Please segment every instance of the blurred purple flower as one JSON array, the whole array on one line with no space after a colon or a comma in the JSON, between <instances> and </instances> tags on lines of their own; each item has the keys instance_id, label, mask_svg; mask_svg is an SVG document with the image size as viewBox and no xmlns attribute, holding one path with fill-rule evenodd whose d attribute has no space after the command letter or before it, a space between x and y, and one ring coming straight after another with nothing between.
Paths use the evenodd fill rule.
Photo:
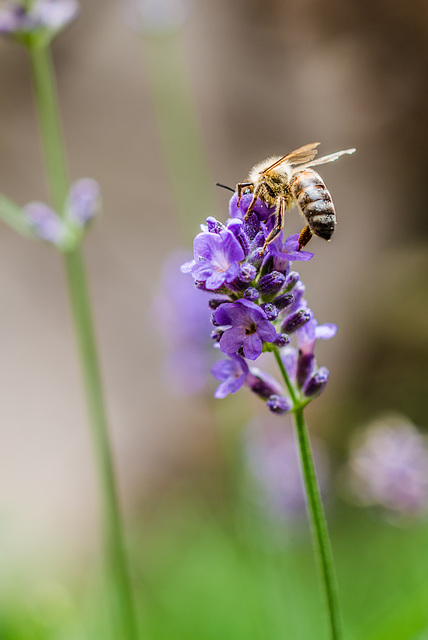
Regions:
<instances>
[{"instance_id":1,"label":"blurred purple flower","mask_svg":"<svg viewBox=\"0 0 428 640\"><path fill-rule=\"evenodd\" d=\"M64 226L58 214L47 205L41 202L35 201L29 203L22 208L28 219L36 235L41 239L59 246L61 244L64 237Z\"/></svg>"},{"instance_id":2,"label":"blurred purple flower","mask_svg":"<svg viewBox=\"0 0 428 640\"><path fill-rule=\"evenodd\" d=\"M73 183L70 189L65 209L67 218L81 226L83 226L92 219L99 209L100 201L100 189L99 185L95 180L88 178L83 178Z\"/></svg>"},{"instance_id":3,"label":"blurred purple flower","mask_svg":"<svg viewBox=\"0 0 428 640\"><path fill-rule=\"evenodd\" d=\"M387 416L376 421L353 441L350 456L346 471L347 482L351 496L361 504L381 507L389 513L404 516L414 516L426 513L428 509L428 447L427 438L405 419L397 416Z\"/></svg>"},{"instance_id":4,"label":"blurred purple flower","mask_svg":"<svg viewBox=\"0 0 428 640\"><path fill-rule=\"evenodd\" d=\"M128 26L133 29L149 35L165 34L178 29L184 24L188 17L190 12L191 4L190 0L125 0L123 8L124 18Z\"/></svg>"},{"instance_id":5,"label":"blurred purple flower","mask_svg":"<svg viewBox=\"0 0 428 640\"><path fill-rule=\"evenodd\" d=\"M184 252L177 251L168 257L163 266L161 279L153 305L154 316L158 331L169 353L165 366L165 374L175 390L188 395L199 393L207 386L210 367L215 355L210 337L211 327L208 311L208 301L206 296L196 289L192 280L180 273L179 267L187 256Z\"/></svg>"},{"instance_id":6,"label":"blurred purple flower","mask_svg":"<svg viewBox=\"0 0 428 640\"><path fill-rule=\"evenodd\" d=\"M256 497L262 508L267 509L269 514L277 519L281 520L303 516L305 512L305 498L297 446L291 422L285 424L266 419L251 421L245 433L245 447L249 472L255 483ZM328 482L328 466L326 454L320 442L315 439L313 443L313 450L318 479L322 492L325 492Z\"/></svg>"},{"instance_id":7,"label":"blurred purple flower","mask_svg":"<svg viewBox=\"0 0 428 640\"><path fill-rule=\"evenodd\" d=\"M85 178L73 183L71 187L65 203L63 215L61 216L47 205L37 201L28 203L22 210L28 221L29 226L37 237L54 245L61 250L68 251L76 247L83 238L85 225L95 214L99 208L100 192L99 186L93 179Z\"/></svg>"},{"instance_id":8,"label":"blurred purple flower","mask_svg":"<svg viewBox=\"0 0 428 640\"><path fill-rule=\"evenodd\" d=\"M50 32L51 38L76 18L80 10L80 6L77 0L35 0L31 3L17 0L8 0L0 10L0 33L10 35L23 35L44 30Z\"/></svg>"}]
</instances>

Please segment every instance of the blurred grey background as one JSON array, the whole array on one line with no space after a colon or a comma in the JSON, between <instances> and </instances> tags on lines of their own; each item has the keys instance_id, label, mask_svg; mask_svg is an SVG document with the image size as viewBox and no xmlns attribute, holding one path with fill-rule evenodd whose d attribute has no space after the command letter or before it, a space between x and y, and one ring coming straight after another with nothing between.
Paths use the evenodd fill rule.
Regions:
<instances>
[{"instance_id":1,"label":"blurred grey background","mask_svg":"<svg viewBox=\"0 0 428 640\"><path fill-rule=\"evenodd\" d=\"M209 185L219 181L234 186L256 161L319 140L321 155L356 146L357 153L322 168L321 173L334 199L339 223L331 244L315 238L310 247L317 256L301 268L310 305L319 321L339 324L338 337L318 349L318 361L331 369L331 381L323 398L311 408L311 426L343 450L346 432L382 409L401 410L422 427L428 427L426 359L428 352L428 330L426 193L428 5L422 0L383 2L291 0L198 1L174 41L146 39L146 43L122 21L121 2L87 0L76 23L55 42L54 53L71 178L93 177L102 185L103 213L90 232L85 247L107 397L123 497L129 516L142 504L210 464L216 455L215 437L204 399L178 397L165 387L161 365L163 348L152 322L151 306L163 260L171 250L188 243L211 210L192 181L193 168L181 194L189 200L188 228L183 239L160 138L150 80L155 71L156 48L182 53L191 93L190 100L206 158ZM92 456L60 256L47 246L26 241L2 225L0 231L0 394L0 541L11 556L25 557L42 548L59 557L78 543L83 550L94 544L97 518L96 480L92 471ZM47 199L26 52L8 41L0 41L0 192L20 204ZM217 218L227 218L228 192L213 189L206 202L215 198ZM288 230L300 231L301 220L295 211L289 217Z\"/></svg>"}]
</instances>

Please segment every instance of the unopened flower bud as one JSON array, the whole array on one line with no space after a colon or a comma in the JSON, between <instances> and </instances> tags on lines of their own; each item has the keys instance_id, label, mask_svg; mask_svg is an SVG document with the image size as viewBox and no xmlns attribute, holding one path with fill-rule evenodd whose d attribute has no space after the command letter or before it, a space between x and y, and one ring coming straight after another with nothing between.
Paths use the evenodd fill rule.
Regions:
<instances>
[{"instance_id":1,"label":"unopened flower bud","mask_svg":"<svg viewBox=\"0 0 428 640\"><path fill-rule=\"evenodd\" d=\"M263 399L267 399L272 395L281 395L283 392L282 388L276 380L270 374L255 367L252 367L246 379L245 384L257 395Z\"/></svg>"},{"instance_id":2,"label":"unopened flower bud","mask_svg":"<svg viewBox=\"0 0 428 640\"><path fill-rule=\"evenodd\" d=\"M244 222L244 231L248 237L251 243L257 235L259 231L260 227L260 222L257 214L252 211Z\"/></svg>"},{"instance_id":3,"label":"unopened flower bud","mask_svg":"<svg viewBox=\"0 0 428 640\"><path fill-rule=\"evenodd\" d=\"M300 280L294 285L293 289L293 293L295 300L294 304L294 308L297 308L300 304L303 297L305 291L305 287L304 283Z\"/></svg>"},{"instance_id":4,"label":"unopened flower bud","mask_svg":"<svg viewBox=\"0 0 428 640\"><path fill-rule=\"evenodd\" d=\"M270 303L265 303L260 305L266 314L268 320L271 321L276 319L278 315L278 310L276 306L274 304Z\"/></svg>"},{"instance_id":5,"label":"unopened flower bud","mask_svg":"<svg viewBox=\"0 0 428 640\"><path fill-rule=\"evenodd\" d=\"M216 327L222 326L216 321L215 316L215 312L213 312L210 317L210 320L212 324Z\"/></svg>"},{"instance_id":6,"label":"unopened flower bud","mask_svg":"<svg viewBox=\"0 0 428 640\"><path fill-rule=\"evenodd\" d=\"M244 299L254 302L260 297L260 292L259 294L258 290L253 287L248 287L245 291L243 295Z\"/></svg>"},{"instance_id":7,"label":"unopened flower bud","mask_svg":"<svg viewBox=\"0 0 428 640\"><path fill-rule=\"evenodd\" d=\"M209 216L206 220L208 231L212 233L219 233L224 229L225 229L224 225L215 218L211 216Z\"/></svg>"},{"instance_id":8,"label":"unopened flower bud","mask_svg":"<svg viewBox=\"0 0 428 640\"><path fill-rule=\"evenodd\" d=\"M216 310L220 305L226 301L225 299L211 298L208 303L208 307L213 310Z\"/></svg>"},{"instance_id":9,"label":"unopened flower bud","mask_svg":"<svg viewBox=\"0 0 428 640\"><path fill-rule=\"evenodd\" d=\"M247 284L253 281L257 273L257 269L253 265L246 263L245 263L241 265L240 269L239 280Z\"/></svg>"},{"instance_id":10,"label":"unopened flower bud","mask_svg":"<svg viewBox=\"0 0 428 640\"><path fill-rule=\"evenodd\" d=\"M301 327L307 322L309 321L312 316L312 312L306 308L300 308L285 319L281 326L281 331L287 333L292 333Z\"/></svg>"},{"instance_id":11,"label":"unopened flower bud","mask_svg":"<svg viewBox=\"0 0 428 640\"><path fill-rule=\"evenodd\" d=\"M265 236L264 234L261 230L254 238L251 243L249 249L249 253L251 253L257 249L261 249L264 245L265 241Z\"/></svg>"},{"instance_id":12,"label":"unopened flower bud","mask_svg":"<svg viewBox=\"0 0 428 640\"><path fill-rule=\"evenodd\" d=\"M263 252L261 248L258 248L251 252L247 260L248 263L252 265L257 269L259 269L262 263L263 259Z\"/></svg>"},{"instance_id":13,"label":"unopened flower bud","mask_svg":"<svg viewBox=\"0 0 428 640\"><path fill-rule=\"evenodd\" d=\"M224 332L222 329L216 329L211 332L210 336L213 341L217 343L219 342Z\"/></svg>"},{"instance_id":14,"label":"unopened flower bud","mask_svg":"<svg viewBox=\"0 0 428 640\"><path fill-rule=\"evenodd\" d=\"M274 340L273 344L278 347L283 347L290 343L290 337L288 334L282 333L283 334L278 334L276 339Z\"/></svg>"},{"instance_id":15,"label":"unopened flower bud","mask_svg":"<svg viewBox=\"0 0 428 640\"><path fill-rule=\"evenodd\" d=\"M243 223L240 219L234 218L228 223L227 227L235 236L241 245L245 255L249 254L249 240L244 232Z\"/></svg>"},{"instance_id":16,"label":"unopened flower bud","mask_svg":"<svg viewBox=\"0 0 428 640\"><path fill-rule=\"evenodd\" d=\"M287 292L291 290L296 284L299 281L300 277L298 273L294 271L291 271L286 278L285 287L285 289Z\"/></svg>"},{"instance_id":17,"label":"unopened flower bud","mask_svg":"<svg viewBox=\"0 0 428 640\"><path fill-rule=\"evenodd\" d=\"M298 359L296 379L298 385L301 389L303 387L308 379L314 372L316 365L315 361L315 357L313 353L305 354L300 353Z\"/></svg>"},{"instance_id":18,"label":"unopened flower bud","mask_svg":"<svg viewBox=\"0 0 428 640\"><path fill-rule=\"evenodd\" d=\"M258 288L262 296L270 296L275 294L279 292L283 287L285 283L285 276L281 273L277 271L272 271L272 272L261 277L258 283Z\"/></svg>"},{"instance_id":19,"label":"unopened flower bud","mask_svg":"<svg viewBox=\"0 0 428 640\"><path fill-rule=\"evenodd\" d=\"M294 295L291 293L284 293L286 294L282 294L279 296L275 297L272 301L278 309L280 311L284 310L285 309L293 304L295 300Z\"/></svg>"},{"instance_id":20,"label":"unopened flower bud","mask_svg":"<svg viewBox=\"0 0 428 640\"><path fill-rule=\"evenodd\" d=\"M303 388L303 392L306 397L314 397L320 394L324 389L328 381L329 375L329 370L325 367L320 367L309 379Z\"/></svg>"},{"instance_id":21,"label":"unopened flower bud","mask_svg":"<svg viewBox=\"0 0 428 640\"><path fill-rule=\"evenodd\" d=\"M279 395L273 394L267 399L266 405L271 412L281 415L286 413L290 411L292 407L291 403L286 397Z\"/></svg>"}]
</instances>

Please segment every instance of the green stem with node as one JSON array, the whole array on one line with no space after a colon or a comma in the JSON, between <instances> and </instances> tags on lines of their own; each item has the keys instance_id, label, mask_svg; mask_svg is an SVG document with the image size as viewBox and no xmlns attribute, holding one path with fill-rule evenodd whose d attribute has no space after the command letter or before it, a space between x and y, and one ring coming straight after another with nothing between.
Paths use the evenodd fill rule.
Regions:
<instances>
[{"instance_id":1,"label":"green stem with node","mask_svg":"<svg viewBox=\"0 0 428 640\"><path fill-rule=\"evenodd\" d=\"M100 372L85 265L80 246L64 254L65 270L81 365L90 425L92 434L101 498L102 514L101 512L106 557L108 564L108 581L111 586L112 607L116 614L117 638L125 640L137 640L138 632L129 569L127 562L121 513ZM46 176L54 209L61 215L69 187L57 100L54 71L49 47L34 45L30 43L29 47L40 130L44 157Z\"/></svg>"}]
</instances>

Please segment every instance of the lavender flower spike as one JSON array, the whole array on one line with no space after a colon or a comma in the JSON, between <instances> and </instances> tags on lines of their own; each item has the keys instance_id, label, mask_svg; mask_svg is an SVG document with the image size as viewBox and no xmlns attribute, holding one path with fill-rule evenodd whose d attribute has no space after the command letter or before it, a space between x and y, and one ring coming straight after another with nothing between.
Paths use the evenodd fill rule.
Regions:
<instances>
[{"instance_id":1,"label":"lavender flower spike","mask_svg":"<svg viewBox=\"0 0 428 640\"><path fill-rule=\"evenodd\" d=\"M314 257L312 253L299 250L297 233L283 239L282 233L264 248L267 235L273 224L275 208L258 199L249 215L248 210L253 198L253 193L243 193L239 203L236 192L230 200L230 219L223 223L209 216L194 241L194 259L182 265L181 272L192 274L197 290L218 294L209 300L207 306L212 312L211 321L217 329L210 334L214 345L233 360L220 361L212 370L215 377L222 382L214 395L220 398L245 386L265 402L267 408L278 414L301 409L323 391L328 379L328 371L323 367L317 368L314 352L316 338L331 338L336 332L336 325L318 325L304 297L305 287L297 272L291 270L291 261L307 261ZM286 391L270 377L245 364L245 360L254 361L265 351L273 351L278 362L283 362L288 381L284 381ZM293 338L297 344L297 348L287 346Z\"/></svg>"}]
</instances>

